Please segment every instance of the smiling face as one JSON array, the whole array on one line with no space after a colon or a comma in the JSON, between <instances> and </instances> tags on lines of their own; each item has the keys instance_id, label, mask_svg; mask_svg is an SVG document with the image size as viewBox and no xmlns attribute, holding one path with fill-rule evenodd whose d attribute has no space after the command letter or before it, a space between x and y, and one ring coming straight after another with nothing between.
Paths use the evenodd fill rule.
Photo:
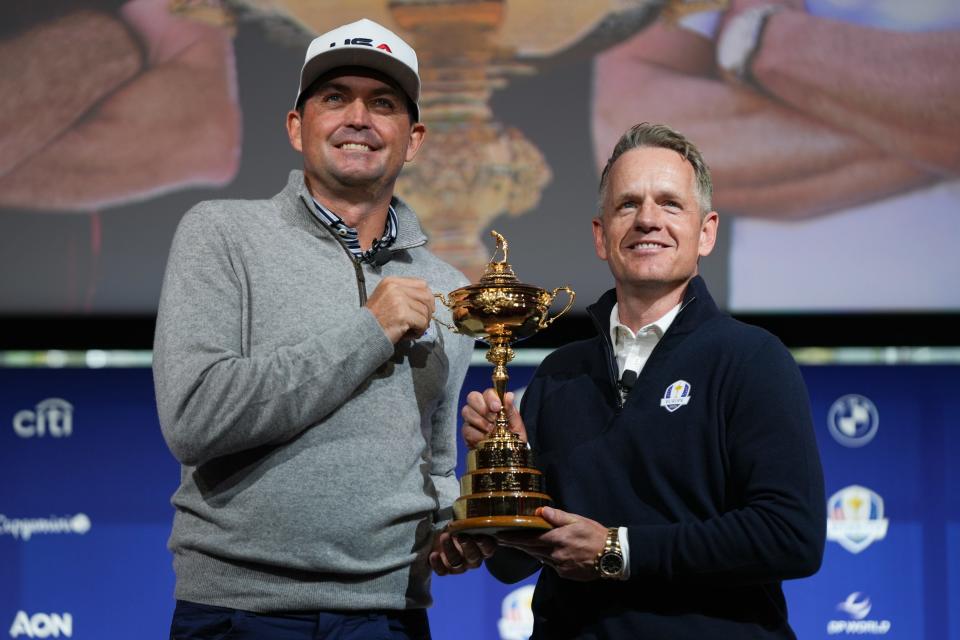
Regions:
<instances>
[{"instance_id":1,"label":"smiling face","mask_svg":"<svg viewBox=\"0 0 960 640\"><path fill-rule=\"evenodd\" d=\"M626 152L611 166L600 216L593 220L595 250L600 258L607 261L616 282L619 301L631 296L648 301L670 297L673 305L679 302L687 283L697 272L698 258L710 254L715 243L718 218L716 211L701 215L698 202L693 167L676 151L658 147L639 147Z\"/></svg>"},{"instance_id":2,"label":"smiling face","mask_svg":"<svg viewBox=\"0 0 960 640\"><path fill-rule=\"evenodd\" d=\"M291 111L287 118L288 133L292 146L303 154L305 179L312 192L322 199L350 199L351 194L359 192L374 197L392 194L393 186L405 162L412 160L421 144L426 130L421 123L412 123L405 95L388 77L373 71L359 68L343 68L329 73L316 80L300 111Z\"/></svg>"}]
</instances>

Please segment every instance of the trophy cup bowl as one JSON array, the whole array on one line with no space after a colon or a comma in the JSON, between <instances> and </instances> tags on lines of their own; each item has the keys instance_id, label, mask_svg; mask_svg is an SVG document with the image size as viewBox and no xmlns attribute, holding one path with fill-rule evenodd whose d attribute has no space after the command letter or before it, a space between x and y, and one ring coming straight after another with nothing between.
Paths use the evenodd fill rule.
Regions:
<instances>
[{"instance_id":1,"label":"trophy cup bowl","mask_svg":"<svg viewBox=\"0 0 960 640\"><path fill-rule=\"evenodd\" d=\"M551 529L550 525L535 513L553 502L545 492L542 474L535 466L533 453L527 444L509 430L504 401L508 377L506 365L515 356L511 344L532 336L572 308L575 294L569 287L559 287L550 291L519 282L507 262L508 244L501 234L491 231L503 256L501 261L491 260L479 283L460 288L446 295L436 294L441 303L450 308L454 325L450 329L490 345L485 358L495 366L491 380L502 405L492 434L479 442L467 457L467 473L460 479L461 495L454 503L454 519L449 528L451 532L493 534L499 531L514 529ZM550 307L559 291L565 291L569 298L565 307L554 316L548 317Z\"/></svg>"}]
</instances>

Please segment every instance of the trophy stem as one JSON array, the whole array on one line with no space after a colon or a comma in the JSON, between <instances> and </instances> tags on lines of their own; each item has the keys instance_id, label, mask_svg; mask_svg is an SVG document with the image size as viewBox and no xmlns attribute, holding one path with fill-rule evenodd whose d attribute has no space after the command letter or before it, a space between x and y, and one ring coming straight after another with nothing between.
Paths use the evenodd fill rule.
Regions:
<instances>
[{"instance_id":1,"label":"trophy stem","mask_svg":"<svg viewBox=\"0 0 960 640\"><path fill-rule=\"evenodd\" d=\"M493 386L502 405L495 422L495 430L491 437L495 438L517 438L516 434L512 434L509 429L509 422L507 418L504 398L509 377L506 366L513 358L515 354L510 345L510 338L506 336L490 336L490 347L485 358L495 366L492 376Z\"/></svg>"}]
</instances>

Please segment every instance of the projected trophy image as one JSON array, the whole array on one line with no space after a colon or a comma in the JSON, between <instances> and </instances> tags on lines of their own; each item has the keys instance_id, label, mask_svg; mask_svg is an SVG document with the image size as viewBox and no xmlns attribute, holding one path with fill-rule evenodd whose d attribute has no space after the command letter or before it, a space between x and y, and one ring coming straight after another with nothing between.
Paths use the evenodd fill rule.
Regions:
<instances>
[{"instance_id":1,"label":"projected trophy image","mask_svg":"<svg viewBox=\"0 0 960 640\"><path fill-rule=\"evenodd\" d=\"M506 366L514 357L512 344L529 337L548 326L572 307L576 294L565 285L551 291L519 282L508 262L508 244L501 234L491 231L497 242L497 248L479 283L460 288L446 295L437 294L437 298L452 311L453 330L488 344L486 359L494 365L492 383L502 405L492 435L480 442L467 456L468 471L461 479L461 497L454 502L454 521L450 526L451 531L492 533L512 529L550 529L550 525L536 514L537 508L551 505L551 499L544 491L542 474L536 469L532 452L527 444L509 430L506 412L503 407L508 375ZM565 307L554 316L548 317L550 307L560 290L569 296ZM497 253L502 253L502 260L495 260Z\"/></svg>"}]
</instances>

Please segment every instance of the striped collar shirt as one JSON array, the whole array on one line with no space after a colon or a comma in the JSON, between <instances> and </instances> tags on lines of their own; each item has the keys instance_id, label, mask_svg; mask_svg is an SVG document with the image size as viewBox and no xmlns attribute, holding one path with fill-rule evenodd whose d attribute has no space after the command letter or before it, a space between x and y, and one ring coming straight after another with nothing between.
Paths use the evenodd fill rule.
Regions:
<instances>
[{"instance_id":1,"label":"striped collar shirt","mask_svg":"<svg viewBox=\"0 0 960 640\"><path fill-rule=\"evenodd\" d=\"M398 229L398 218L392 203L388 208L386 223L382 237L374 241L369 249L365 251L361 249L356 228L347 226L340 217L313 199L314 207L314 213L321 222L339 236L358 262L372 263L374 255L381 249L388 249L396 241Z\"/></svg>"}]
</instances>

